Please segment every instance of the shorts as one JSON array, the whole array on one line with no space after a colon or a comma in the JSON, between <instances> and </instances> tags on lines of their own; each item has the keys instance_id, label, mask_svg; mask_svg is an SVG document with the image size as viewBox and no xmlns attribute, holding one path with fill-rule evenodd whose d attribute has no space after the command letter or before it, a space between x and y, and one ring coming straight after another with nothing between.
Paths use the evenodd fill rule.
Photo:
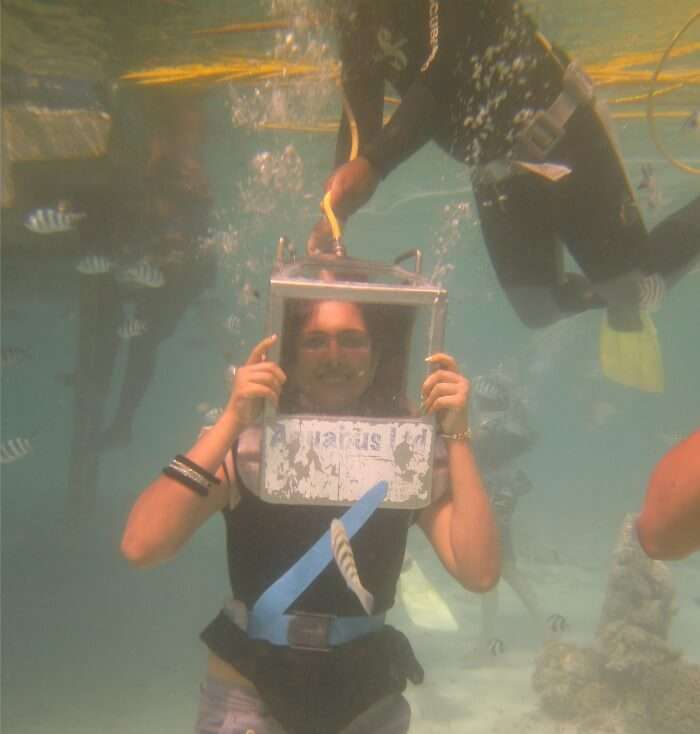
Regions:
<instances>
[{"instance_id":1,"label":"shorts","mask_svg":"<svg viewBox=\"0 0 700 734\"><path fill-rule=\"evenodd\" d=\"M199 712L195 730L196 734L285 734L284 730L277 720L271 715L256 691L245 686L224 683L209 677L201 687ZM396 694L380 700L346 727L340 734L407 734L410 723L410 706L403 696Z\"/></svg>"}]
</instances>

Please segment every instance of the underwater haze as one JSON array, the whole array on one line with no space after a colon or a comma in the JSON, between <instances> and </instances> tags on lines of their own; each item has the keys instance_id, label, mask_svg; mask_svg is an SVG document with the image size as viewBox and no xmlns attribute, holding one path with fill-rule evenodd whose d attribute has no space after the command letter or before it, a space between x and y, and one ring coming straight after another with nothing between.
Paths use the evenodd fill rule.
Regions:
<instances>
[{"instance_id":1,"label":"underwater haze","mask_svg":"<svg viewBox=\"0 0 700 734\"><path fill-rule=\"evenodd\" d=\"M338 50L318 0L148 0L144 2L5 0L2 5L2 431L0 435L2 731L10 734L175 734L193 732L207 652L198 635L230 596L223 524L218 518L202 527L177 557L152 569L132 569L120 554L120 542L128 512L143 489L218 416L228 397L227 366L242 364L265 331L270 272L281 235L302 255L334 160L341 101L337 83ZM423 251L422 273L449 291L445 345L467 377L504 385L526 413L538 440L510 468L526 472L533 489L519 500L512 517L513 573L485 597L467 592L443 570L425 538L413 528L390 622L407 634L425 671L425 681L405 691L412 708L411 732L691 734L700 728L700 554L670 564L651 564L630 538L628 514L640 511L650 471L668 449L700 426L700 260L671 287L651 294L647 315L658 335L664 376L656 391L642 391L607 378L600 364L601 309L591 310L536 330L521 324L499 283L483 240L468 169L430 142L392 173L349 223L343 239L351 257L388 262L413 247ZM610 107L627 171L648 229L700 195L700 14L697 0L528 1L526 7L546 36L582 62ZM657 589L658 636L627 648L604 630L635 594L625 597L625 573ZM689 673L644 689L640 672L659 661L680 660ZM589 669L593 649L608 667L601 683ZM648 92L655 77L656 96L649 115ZM239 26L264 22L272 27L253 31Z\"/></svg>"}]
</instances>

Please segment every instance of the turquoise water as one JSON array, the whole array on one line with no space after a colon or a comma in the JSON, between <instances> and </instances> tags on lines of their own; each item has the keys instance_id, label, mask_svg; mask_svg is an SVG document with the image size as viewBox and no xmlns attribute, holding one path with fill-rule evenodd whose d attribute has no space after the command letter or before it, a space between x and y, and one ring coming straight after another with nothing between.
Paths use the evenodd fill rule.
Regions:
<instances>
[{"instance_id":1,"label":"turquoise water","mask_svg":"<svg viewBox=\"0 0 700 734\"><path fill-rule=\"evenodd\" d=\"M170 334L160 339L148 332L140 338L157 348L155 368L123 444L73 459L88 476L81 490L71 478L71 448L95 408L103 430L118 407L126 363L126 342L119 339L111 379L82 405L77 361L80 321L97 315L96 330L116 329L100 292L86 295L85 277L75 270L79 256L110 243L137 248L148 239L142 207L119 209L128 180L106 179L94 157L65 167L49 152L30 165L21 143L13 155L11 188L3 163L2 280L2 346L19 350L2 369L2 442L27 437L33 449L26 457L2 465L2 730L9 734L192 731L206 654L197 637L229 594L221 520L209 522L175 560L153 570L133 571L117 553L124 522L134 500L172 455L191 446L208 410L226 401L225 366L241 362L262 333L268 276L277 237L284 233L303 249L333 157L333 134L262 129L256 121L333 121L340 106L331 81L322 80L242 86L223 81L194 96L181 86L166 97L173 114L165 121L149 107L149 92L129 102L111 151L124 175L141 175L155 138L198 160L196 176L206 191L203 219L189 241L196 242L195 270L213 262L216 276L201 289L185 278L186 303ZM528 407L541 440L522 461L536 489L518 505L514 533L521 565L547 612L562 613L570 624L564 639L589 644L598 621L612 547L623 515L639 508L651 467L670 446L697 427L700 413L700 343L697 324L700 269L686 275L654 315L664 355L667 388L655 396L623 388L602 378L596 358L600 313L585 314L536 333L521 326L500 290L483 246L466 170L429 144L384 183L346 232L350 254L387 260L413 246L425 252L425 269L450 291L446 344L469 377L497 370L511 381ZM15 2L3 4L3 68L24 80L47 75L99 83L100 94L72 107L74 120L89 107L93 115L62 136L77 136L98 118L116 127L117 77L129 70L220 59L231 53L285 51L284 34L192 37L193 30L266 17L271 7L300 14L302 2L228 3L153 2L125 12L121 3ZM407 691L415 712L411 732L510 732L538 708L530 678L542 636L509 588L503 589L496 633L505 642L505 654L471 666L469 652L478 636L480 600L458 588L440 568L424 540L411 535L410 554L453 615L456 630L417 625L400 598L393 619L410 637L426 670L426 682ZM543 0L529 4L547 33L592 65L634 52L661 52L698 6L695 1L577 4ZM660 197L654 209L641 202L648 225L653 226L699 193L699 179L672 166L654 146L643 118L623 115L617 122L623 154L635 186L643 163L653 164ZM102 212L109 225L49 236L30 233L22 223L28 211L74 195L76 209L102 185L114 190L90 210ZM691 662L700 663L698 636L700 563L697 556L672 565L679 602L670 637ZM683 118L658 116L659 138L675 160L700 168L698 130L682 130ZM697 85L669 94L656 110L689 113L700 107ZM322 35L297 31L296 41L315 62L333 59ZM48 150L61 148L55 117L46 115L32 128ZM183 225L176 207L164 216L176 250ZM700 68L697 50L667 65L674 72ZM604 87L608 99L645 92L642 85ZM682 43L700 42L700 21L688 30ZM32 105L9 99L4 87L5 110ZM644 112L642 104L613 108L613 112ZM104 340L91 339L98 365Z\"/></svg>"}]
</instances>

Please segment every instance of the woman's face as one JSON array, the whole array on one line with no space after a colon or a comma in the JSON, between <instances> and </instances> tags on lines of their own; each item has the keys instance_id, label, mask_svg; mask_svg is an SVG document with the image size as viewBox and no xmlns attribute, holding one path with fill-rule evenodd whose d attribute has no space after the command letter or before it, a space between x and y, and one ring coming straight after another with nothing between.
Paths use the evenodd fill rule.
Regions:
<instances>
[{"instance_id":1,"label":"woman's face","mask_svg":"<svg viewBox=\"0 0 700 734\"><path fill-rule=\"evenodd\" d=\"M349 408L362 396L373 381L375 367L369 333L360 308L353 303L334 301L320 301L314 304L310 315L300 332L296 350L293 378L296 387L312 408L324 412L333 412Z\"/></svg>"}]
</instances>

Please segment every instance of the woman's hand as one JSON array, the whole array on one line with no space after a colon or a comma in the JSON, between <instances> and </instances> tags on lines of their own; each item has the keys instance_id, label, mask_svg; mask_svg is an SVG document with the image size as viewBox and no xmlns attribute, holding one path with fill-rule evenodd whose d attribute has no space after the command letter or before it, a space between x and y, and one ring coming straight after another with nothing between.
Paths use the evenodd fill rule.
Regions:
<instances>
[{"instance_id":1,"label":"woman's hand","mask_svg":"<svg viewBox=\"0 0 700 734\"><path fill-rule=\"evenodd\" d=\"M440 432L450 434L460 433L468 430L468 402L470 387L469 381L459 373L456 361L450 356L444 353L436 353L427 358L428 362L437 368L424 381L421 392L423 397L422 410L427 415L437 414Z\"/></svg>"},{"instance_id":2,"label":"woman's hand","mask_svg":"<svg viewBox=\"0 0 700 734\"><path fill-rule=\"evenodd\" d=\"M282 387L286 380L286 376L282 369L274 362L267 360L266 352L276 341L278 335L272 335L259 342L253 349L245 364L236 371L229 400L225 410L234 414L242 430L251 425L261 413L264 399L270 400L277 406Z\"/></svg>"}]
</instances>

